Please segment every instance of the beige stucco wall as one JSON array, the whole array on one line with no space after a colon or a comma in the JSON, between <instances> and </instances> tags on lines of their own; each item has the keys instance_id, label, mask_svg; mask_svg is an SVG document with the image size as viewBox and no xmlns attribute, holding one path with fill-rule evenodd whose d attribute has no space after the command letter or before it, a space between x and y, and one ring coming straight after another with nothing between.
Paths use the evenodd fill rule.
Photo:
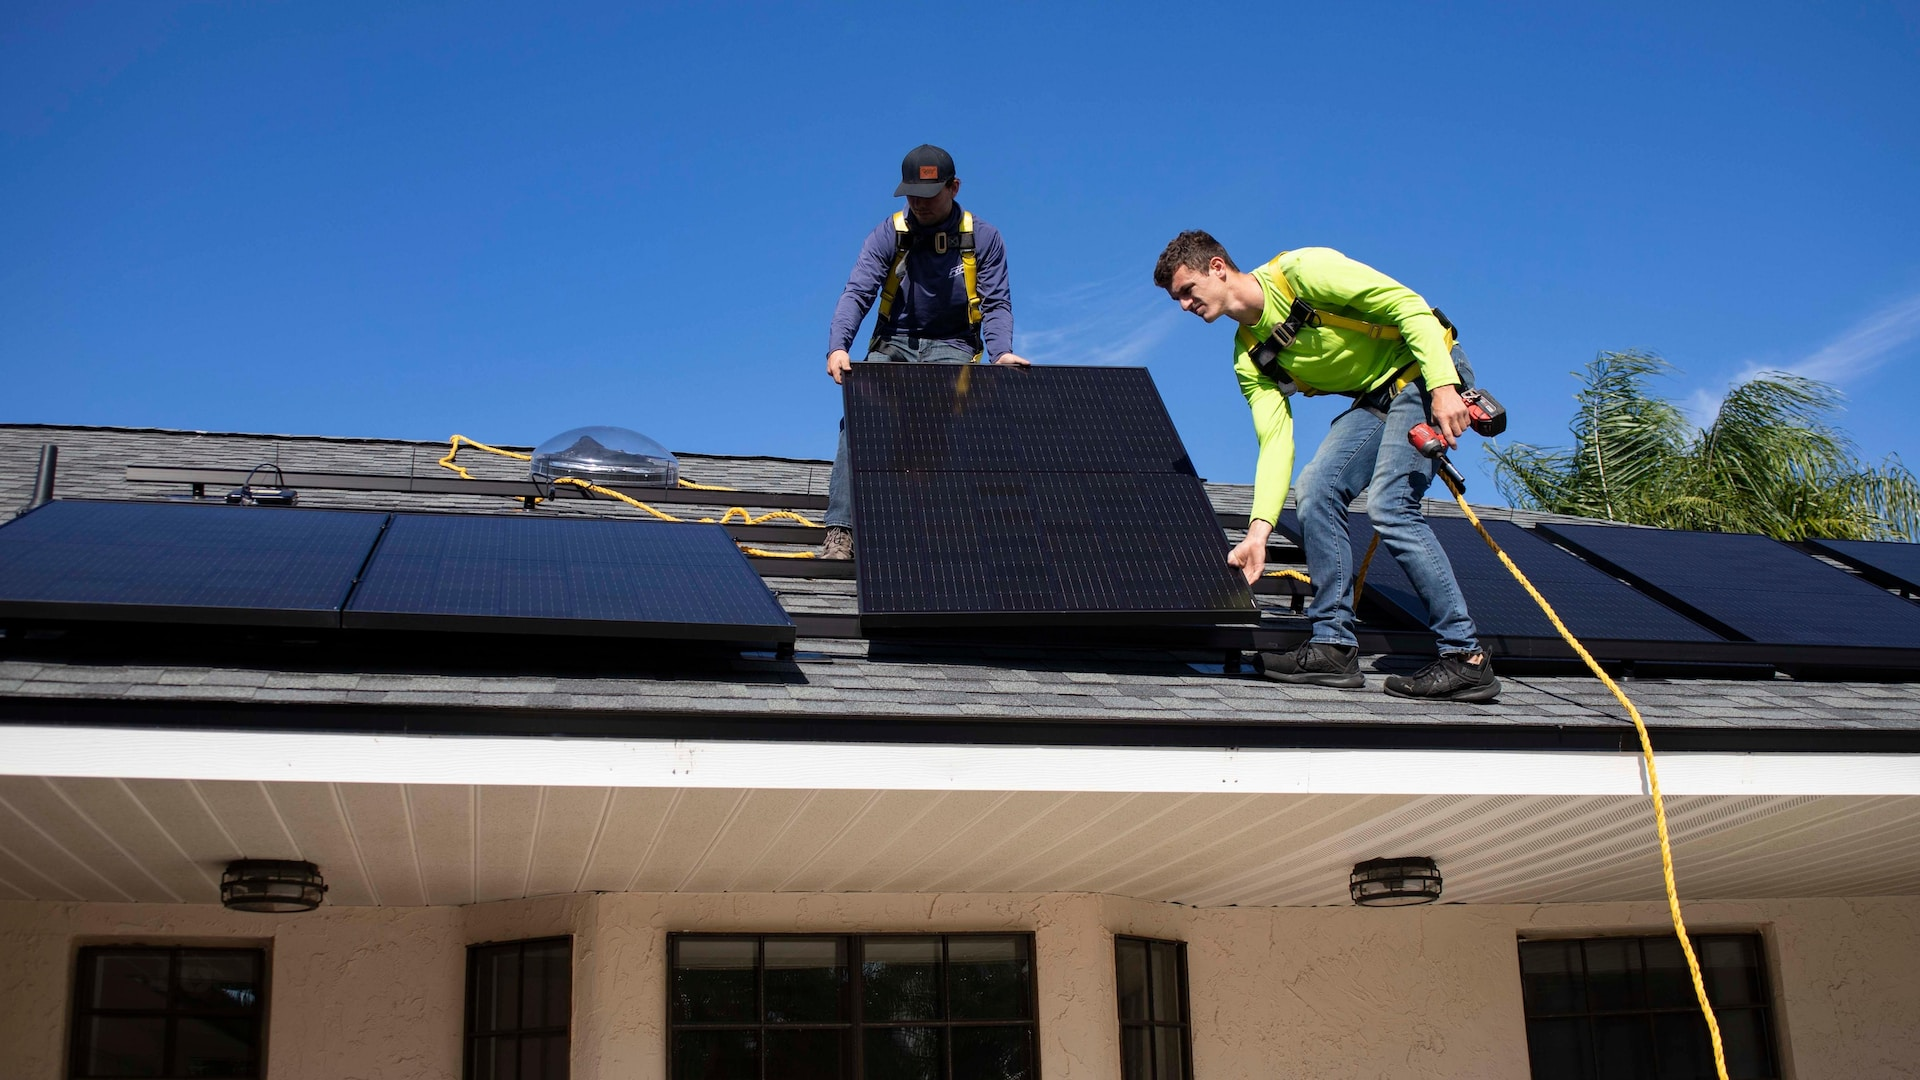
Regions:
<instances>
[{"instance_id":1,"label":"beige stucco wall","mask_svg":"<svg viewBox=\"0 0 1920 1080\"><path fill-rule=\"evenodd\" d=\"M74 949L107 941L259 943L271 949L270 1076L281 1079L373 1080L458 1077L465 944L564 933L576 935L574 1074L584 1080L664 1076L665 936L668 931L1031 930L1036 941L1043 1074L1050 1080L1107 1080L1119 1074L1110 935L1125 933L1188 940L1198 1080L1283 1077L1527 1077L1515 942L1523 934L1661 932L1667 925L1663 905L1451 906L1408 909L1197 909L1086 895L697 895L607 894L451 908L328 908L299 916L242 915L202 906L0 902L0 1046L8 1047L2 1074L25 1079L61 1076ZM1920 1076L1920 898L1699 903L1689 906L1690 925L1699 930L1760 930L1768 940L1786 1053L1795 1080Z\"/></svg>"}]
</instances>

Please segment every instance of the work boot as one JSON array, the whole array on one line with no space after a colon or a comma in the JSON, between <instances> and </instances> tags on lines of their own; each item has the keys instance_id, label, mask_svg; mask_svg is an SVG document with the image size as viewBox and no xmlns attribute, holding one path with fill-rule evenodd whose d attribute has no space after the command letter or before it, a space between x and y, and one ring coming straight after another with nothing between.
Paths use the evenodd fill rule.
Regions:
<instances>
[{"instance_id":1,"label":"work boot","mask_svg":"<svg viewBox=\"0 0 1920 1080\"><path fill-rule=\"evenodd\" d=\"M844 526L828 526L824 542L822 558L830 560L850 560L853 556L852 530Z\"/></svg>"},{"instance_id":2,"label":"work boot","mask_svg":"<svg viewBox=\"0 0 1920 1080\"><path fill-rule=\"evenodd\" d=\"M1484 702L1493 700L1501 692L1501 685L1484 654L1478 654L1478 663L1472 662L1464 655L1455 654L1442 656L1411 676L1390 675L1385 681L1385 691L1391 695L1409 698L1466 702Z\"/></svg>"},{"instance_id":3,"label":"work boot","mask_svg":"<svg viewBox=\"0 0 1920 1080\"><path fill-rule=\"evenodd\" d=\"M1257 666L1266 678L1281 682L1347 688L1364 686L1364 677L1358 668L1358 646L1345 646L1310 640L1285 653L1260 652L1257 656Z\"/></svg>"}]
</instances>

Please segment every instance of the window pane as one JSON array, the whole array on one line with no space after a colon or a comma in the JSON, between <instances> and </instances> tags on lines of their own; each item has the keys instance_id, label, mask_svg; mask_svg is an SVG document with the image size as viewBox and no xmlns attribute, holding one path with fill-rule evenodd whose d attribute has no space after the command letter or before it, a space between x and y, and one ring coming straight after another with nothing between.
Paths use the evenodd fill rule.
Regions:
<instances>
[{"instance_id":1,"label":"window pane","mask_svg":"<svg viewBox=\"0 0 1920 1080\"><path fill-rule=\"evenodd\" d=\"M955 1019L1025 1019L1029 1014L1029 982L1031 975L1027 938L1023 937L970 937L950 937L948 944L949 1016Z\"/></svg>"},{"instance_id":2,"label":"window pane","mask_svg":"<svg viewBox=\"0 0 1920 1080\"><path fill-rule=\"evenodd\" d=\"M1636 1080L1653 1075L1655 1070L1651 1028L1647 1014L1618 1017L1597 1016L1592 1021L1599 1080Z\"/></svg>"},{"instance_id":3,"label":"window pane","mask_svg":"<svg viewBox=\"0 0 1920 1080\"><path fill-rule=\"evenodd\" d=\"M1529 1016L1584 1011L1585 997L1582 987L1580 943L1576 941L1524 942L1521 947L1521 964L1525 1010Z\"/></svg>"},{"instance_id":4,"label":"window pane","mask_svg":"<svg viewBox=\"0 0 1920 1080\"><path fill-rule=\"evenodd\" d=\"M243 1012L255 1010L259 1003L259 957L253 953L187 951L179 957L178 977L180 994L179 1007L195 1011L230 1011Z\"/></svg>"},{"instance_id":5,"label":"window pane","mask_svg":"<svg viewBox=\"0 0 1920 1080\"><path fill-rule=\"evenodd\" d=\"M1711 1002L1717 1005L1767 1005L1762 996L1759 975L1758 940L1754 938L1708 937L1696 944Z\"/></svg>"},{"instance_id":6,"label":"window pane","mask_svg":"<svg viewBox=\"0 0 1920 1080\"><path fill-rule=\"evenodd\" d=\"M941 1080L944 1052L942 1040L943 1029L930 1027L911 1028L868 1028L865 1032L865 1080Z\"/></svg>"},{"instance_id":7,"label":"window pane","mask_svg":"<svg viewBox=\"0 0 1920 1080\"><path fill-rule=\"evenodd\" d=\"M1122 1080L1153 1080L1151 1028L1143 1027L1122 1027ZM1141 952L1144 958L1144 947Z\"/></svg>"},{"instance_id":8,"label":"window pane","mask_svg":"<svg viewBox=\"0 0 1920 1080\"><path fill-rule=\"evenodd\" d=\"M765 1075L778 1080L842 1080L847 1066L847 1033L845 1029L772 1029L765 1033L767 1062Z\"/></svg>"},{"instance_id":9,"label":"window pane","mask_svg":"<svg viewBox=\"0 0 1920 1080\"><path fill-rule=\"evenodd\" d=\"M1177 1023L1180 1019L1179 984L1180 961L1178 945L1164 942L1153 942L1151 948L1150 978L1152 984L1150 994L1153 1020Z\"/></svg>"},{"instance_id":10,"label":"window pane","mask_svg":"<svg viewBox=\"0 0 1920 1080\"><path fill-rule=\"evenodd\" d=\"M1716 1077L1704 1019L1696 1012L1677 1012L1653 1015L1654 1037L1659 1066L1658 1080L1696 1080L1703 1077L1712 1080ZM1674 943L1676 952L1678 948L1676 939Z\"/></svg>"},{"instance_id":11,"label":"window pane","mask_svg":"<svg viewBox=\"0 0 1920 1080\"><path fill-rule=\"evenodd\" d=\"M1145 1020L1149 1018L1147 987L1147 942L1135 940L1121 940L1116 943L1118 968L1117 979L1121 1018L1125 1020Z\"/></svg>"},{"instance_id":12,"label":"window pane","mask_svg":"<svg viewBox=\"0 0 1920 1080\"><path fill-rule=\"evenodd\" d=\"M1734 1080L1777 1076L1777 1067L1773 1060L1771 1041L1764 1016L1759 1009L1745 1010L1715 1010L1721 1031L1723 1047L1730 1077Z\"/></svg>"},{"instance_id":13,"label":"window pane","mask_svg":"<svg viewBox=\"0 0 1920 1080\"><path fill-rule=\"evenodd\" d=\"M1654 1008L1675 1008L1698 1007L1691 976L1677 937L1648 939L1644 941L1644 952L1647 1004Z\"/></svg>"},{"instance_id":14,"label":"window pane","mask_svg":"<svg viewBox=\"0 0 1920 1080\"><path fill-rule=\"evenodd\" d=\"M542 1039L544 1046L545 1080L567 1080L569 1073L569 1038L563 1035L549 1035Z\"/></svg>"},{"instance_id":15,"label":"window pane","mask_svg":"<svg viewBox=\"0 0 1920 1080\"><path fill-rule=\"evenodd\" d=\"M1029 1080L1033 1076L1029 1028L1021 1027L959 1027L951 1029L953 1068L953 1077L983 1080Z\"/></svg>"},{"instance_id":16,"label":"window pane","mask_svg":"<svg viewBox=\"0 0 1920 1080\"><path fill-rule=\"evenodd\" d=\"M477 1033L516 1030L519 1026L519 1008L521 965L520 950L515 946L481 948L470 954L470 963L476 964L473 1030Z\"/></svg>"},{"instance_id":17,"label":"window pane","mask_svg":"<svg viewBox=\"0 0 1920 1080\"><path fill-rule=\"evenodd\" d=\"M1589 1043L1587 1022L1583 1017L1566 1019L1529 1020L1527 1026L1528 1049L1532 1080L1593 1080L1591 1047Z\"/></svg>"},{"instance_id":18,"label":"window pane","mask_svg":"<svg viewBox=\"0 0 1920 1080\"><path fill-rule=\"evenodd\" d=\"M751 1031L683 1031L674 1034L673 1080L759 1080L757 1033Z\"/></svg>"},{"instance_id":19,"label":"window pane","mask_svg":"<svg viewBox=\"0 0 1920 1080\"><path fill-rule=\"evenodd\" d=\"M253 1058L256 1023L251 1016L208 1018L181 1018L176 1029L175 1062L174 1072L178 1075L194 1077L245 1077L254 1075Z\"/></svg>"},{"instance_id":20,"label":"window pane","mask_svg":"<svg viewBox=\"0 0 1920 1080\"><path fill-rule=\"evenodd\" d=\"M1161 1027L1154 1030L1155 1053L1158 1080L1185 1080L1184 1059L1182 1044L1184 1033L1182 1029L1170 1027Z\"/></svg>"},{"instance_id":21,"label":"window pane","mask_svg":"<svg viewBox=\"0 0 1920 1080\"><path fill-rule=\"evenodd\" d=\"M674 1006L676 1020L695 1022L754 1021L756 1012L756 982L754 966L758 948L754 940L682 938L677 940L674 979Z\"/></svg>"},{"instance_id":22,"label":"window pane","mask_svg":"<svg viewBox=\"0 0 1920 1080\"><path fill-rule=\"evenodd\" d=\"M870 1021L889 1021L938 1019L938 987L940 939L936 937L921 938L871 938L864 941L865 1018Z\"/></svg>"},{"instance_id":23,"label":"window pane","mask_svg":"<svg viewBox=\"0 0 1920 1080\"><path fill-rule=\"evenodd\" d=\"M170 962L167 952L144 952L127 954L99 953L93 956L93 974L92 1007L106 1009L162 1009L167 1008Z\"/></svg>"},{"instance_id":24,"label":"window pane","mask_svg":"<svg viewBox=\"0 0 1920 1080\"><path fill-rule=\"evenodd\" d=\"M511 1037L484 1037L471 1040L473 1060L472 1077L476 1080L517 1080L517 1067L516 1040Z\"/></svg>"},{"instance_id":25,"label":"window pane","mask_svg":"<svg viewBox=\"0 0 1920 1080\"><path fill-rule=\"evenodd\" d=\"M100 1077L156 1077L165 1075L165 1019L160 1017L93 1017L85 1049L86 1059L85 1075Z\"/></svg>"},{"instance_id":26,"label":"window pane","mask_svg":"<svg viewBox=\"0 0 1920 1080\"><path fill-rule=\"evenodd\" d=\"M1644 1000L1640 976L1639 939L1600 939L1583 942L1589 1007L1596 1012L1643 1008Z\"/></svg>"},{"instance_id":27,"label":"window pane","mask_svg":"<svg viewBox=\"0 0 1920 1080\"><path fill-rule=\"evenodd\" d=\"M846 1019L846 986L848 978L844 938L770 938L764 943L765 985L765 1018L768 1023L835 1022Z\"/></svg>"},{"instance_id":28,"label":"window pane","mask_svg":"<svg viewBox=\"0 0 1920 1080\"><path fill-rule=\"evenodd\" d=\"M565 1027L570 1021L570 971L571 943L566 940L526 946L523 952L523 997L521 1027L526 1028Z\"/></svg>"}]
</instances>

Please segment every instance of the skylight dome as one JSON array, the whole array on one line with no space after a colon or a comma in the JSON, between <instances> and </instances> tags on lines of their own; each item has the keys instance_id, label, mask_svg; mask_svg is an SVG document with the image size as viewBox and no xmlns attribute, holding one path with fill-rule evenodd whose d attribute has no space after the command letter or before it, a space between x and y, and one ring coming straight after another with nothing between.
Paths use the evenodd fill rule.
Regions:
<instances>
[{"instance_id":1,"label":"skylight dome","mask_svg":"<svg viewBox=\"0 0 1920 1080\"><path fill-rule=\"evenodd\" d=\"M561 477L575 477L608 486L677 487L678 478L678 458L654 440L630 429L608 426L591 426L568 430L542 443L533 453L529 471L535 481L548 482Z\"/></svg>"}]
</instances>

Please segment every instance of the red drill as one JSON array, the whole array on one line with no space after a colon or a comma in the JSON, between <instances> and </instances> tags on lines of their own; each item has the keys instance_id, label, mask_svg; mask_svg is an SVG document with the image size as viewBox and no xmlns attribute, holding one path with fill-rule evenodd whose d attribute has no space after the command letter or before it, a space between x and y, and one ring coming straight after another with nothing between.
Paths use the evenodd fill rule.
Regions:
<instances>
[{"instance_id":1,"label":"red drill","mask_svg":"<svg viewBox=\"0 0 1920 1080\"><path fill-rule=\"evenodd\" d=\"M1449 460L1445 441L1433 426L1424 422L1414 426L1408 433L1409 442L1423 455L1435 460L1438 467L1449 479L1457 491L1465 492L1465 477ZM1462 400L1468 407L1471 428L1484 436L1498 435L1505 430L1507 419L1506 409L1484 390L1474 389L1461 394Z\"/></svg>"}]
</instances>

